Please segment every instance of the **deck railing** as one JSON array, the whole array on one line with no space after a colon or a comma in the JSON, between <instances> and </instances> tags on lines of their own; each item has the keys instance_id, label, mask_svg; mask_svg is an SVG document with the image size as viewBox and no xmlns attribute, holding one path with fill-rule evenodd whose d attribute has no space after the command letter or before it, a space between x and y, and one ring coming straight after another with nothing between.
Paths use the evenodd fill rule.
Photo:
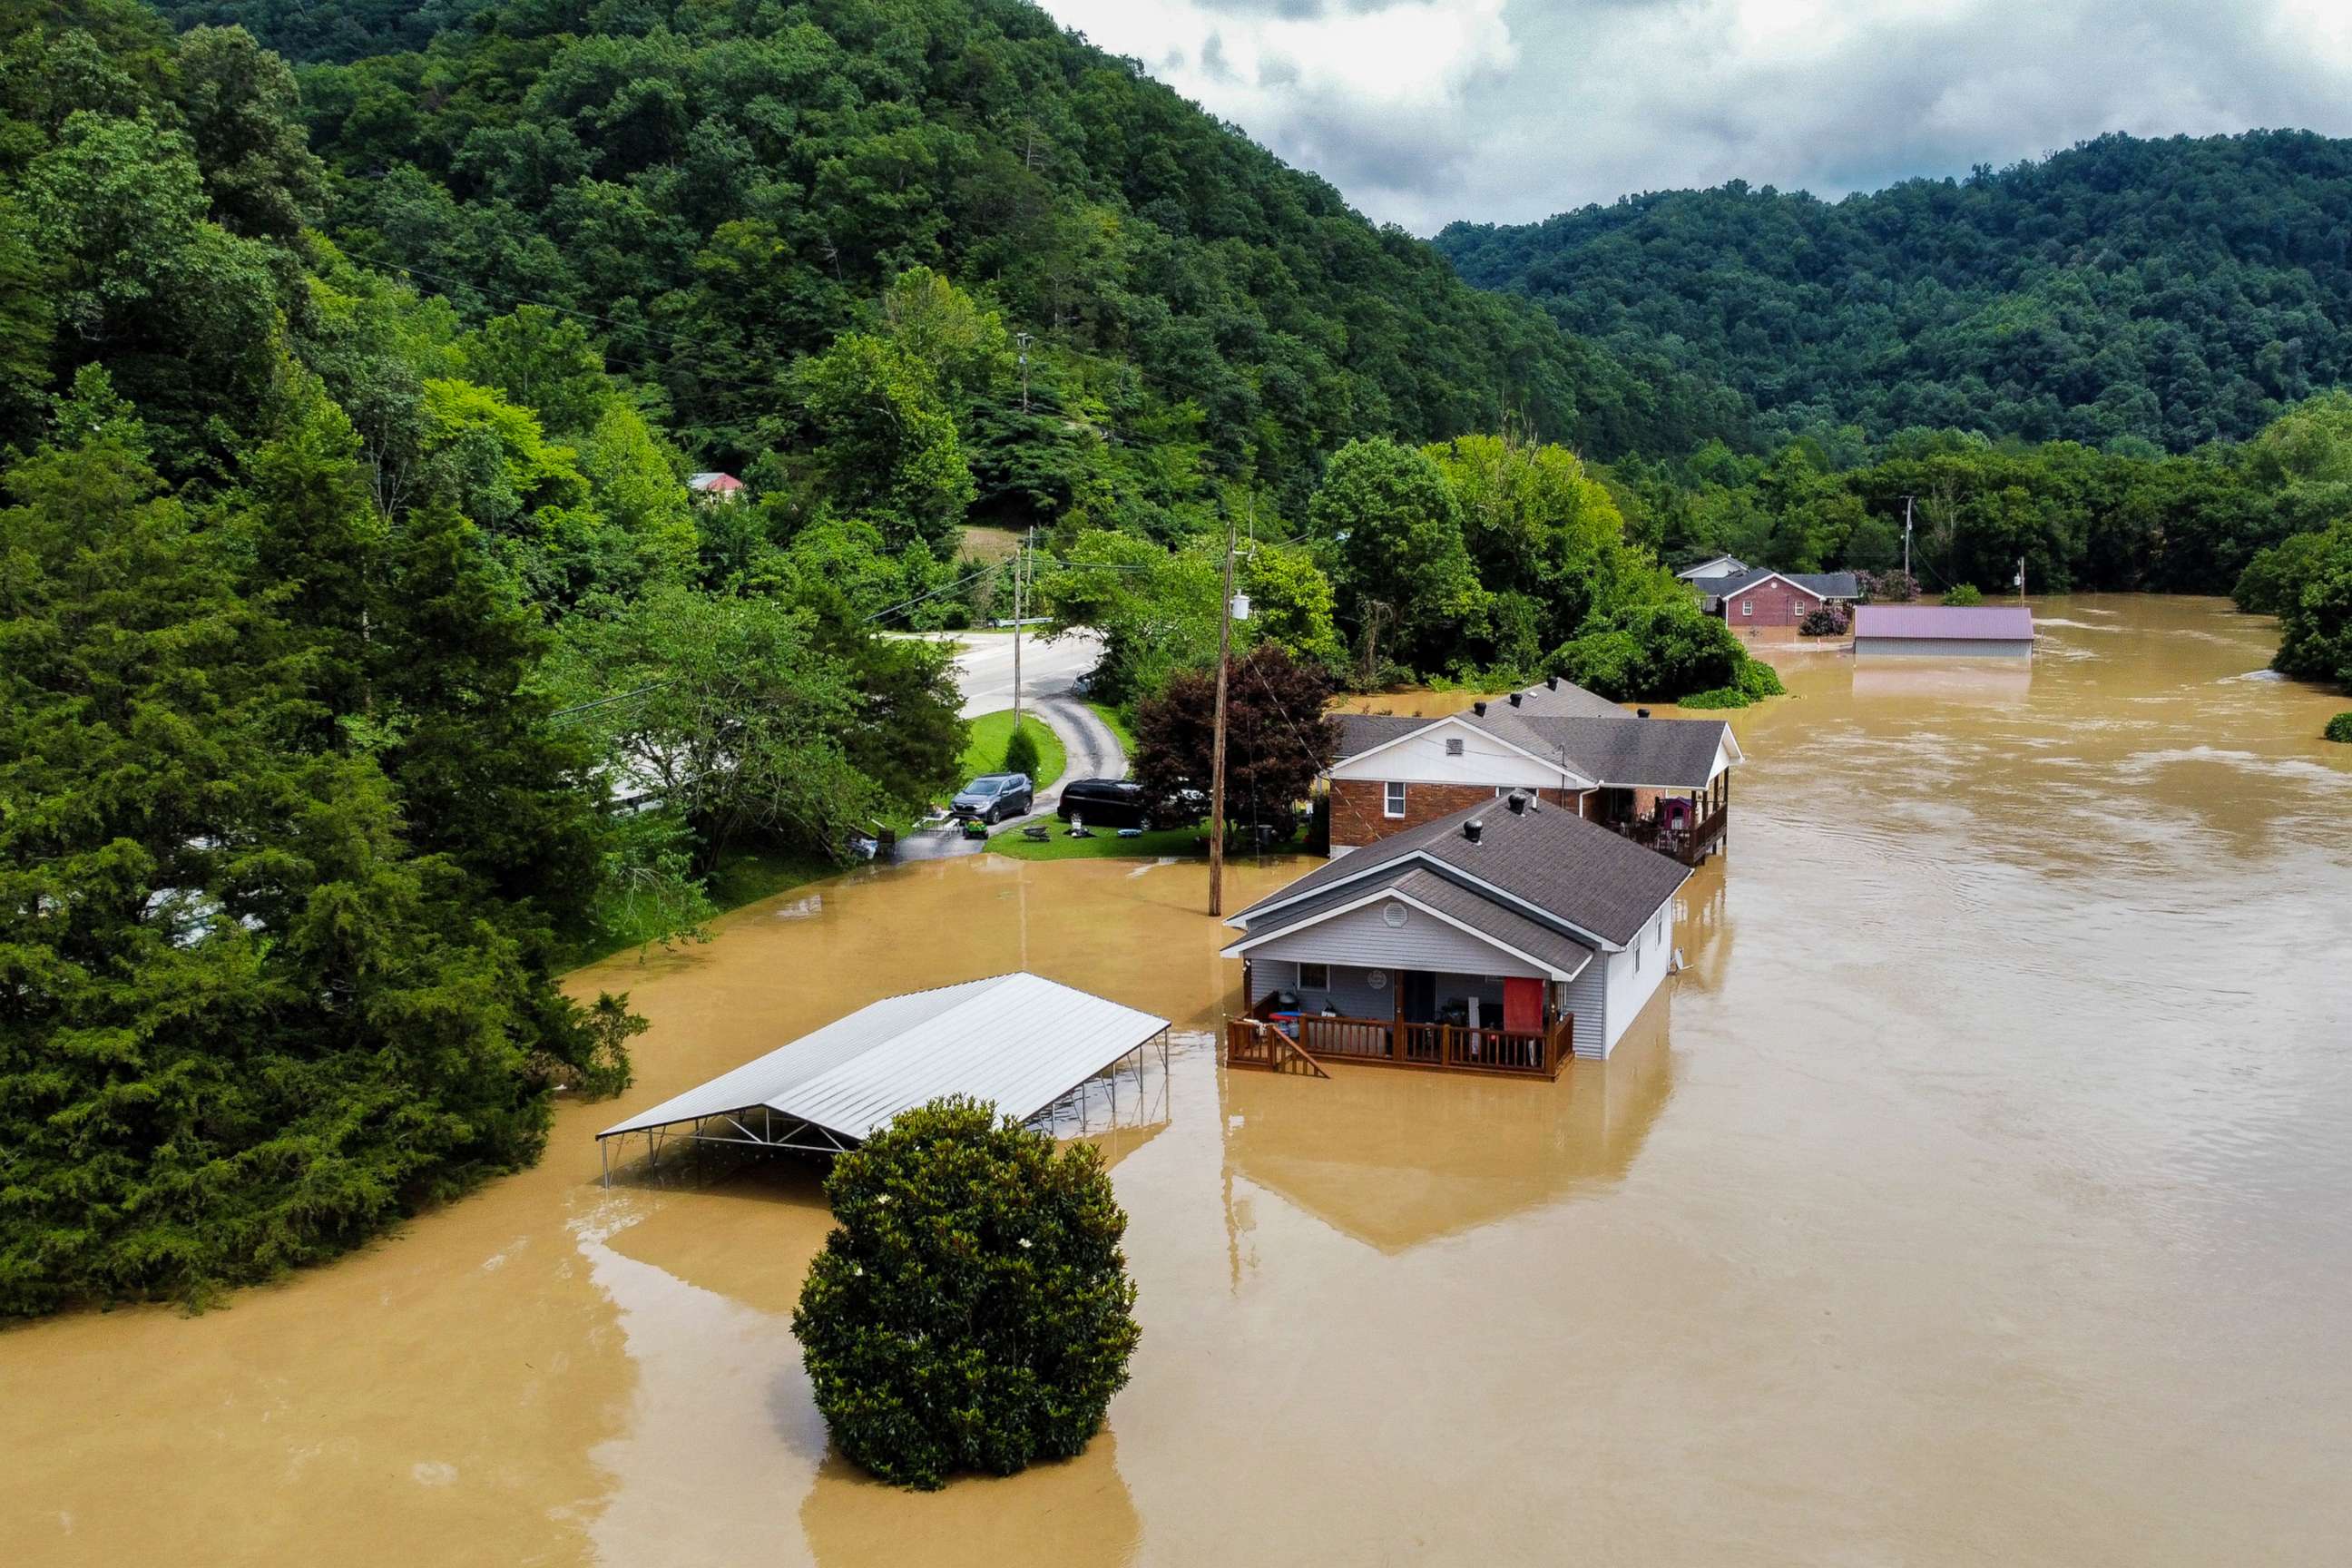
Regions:
<instances>
[{"instance_id":1,"label":"deck railing","mask_svg":"<svg viewBox=\"0 0 2352 1568\"><path fill-rule=\"evenodd\" d=\"M1227 1062L1232 1067L1280 1070L1299 1053L1313 1060L1498 1074L1517 1077L1556 1078L1573 1054L1574 1016L1567 1014L1543 1030L1532 1031L1307 1015L1282 1025L1242 1016L1227 1021Z\"/></svg>"},{"instance_id":2,"label":"deck railing","mask_svg":"<svg viewBox=\"0 0 2352 1568\"><path fill-rule=\"evenodd\" d=\"M1689 829L1663 829L1653 816L1613 825L1618 834L1690 867L1697 867L1723 838L1727 820L1727 812L1717 811Z\"/></svg>"}]
</instances>

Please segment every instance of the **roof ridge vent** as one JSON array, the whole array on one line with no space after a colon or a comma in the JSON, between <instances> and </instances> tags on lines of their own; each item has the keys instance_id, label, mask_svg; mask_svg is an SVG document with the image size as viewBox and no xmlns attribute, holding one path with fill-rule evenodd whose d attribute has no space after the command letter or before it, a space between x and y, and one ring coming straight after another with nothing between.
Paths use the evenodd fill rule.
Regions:
<instances>
[{"instance_id":1,"label":"roof ridge vent","mask_svg":"<svg viewBox=\"0 0 2352 1568\"><path fill-rule=\"evenodd\" d=\"M1512 707L1517 708L1522 705L1524 693L1515 691L1509 694L1508 700Z\"/></svg>"},{"instance_id":2,"label":"roof ridge vent","mask_svg":"<svg viewBox=\"0 0 2352 1568\"><path fill-rule=\"evenodd\" d=\"M1465 840L1470 844L1476 845L1482 843L1483 830L1483 819L1474 817L1464 824L1463 834Z\"/></svg>"},{"instance_id":3,"label":"roof ridge vent","mask_svg":"<svg viewBox=\"0 0 2352 1568\"><path fill-rule=\"evenodd\" d=\"M1546 678L1545 684L1547 690L1557 691L1559 684L1559 678L1556 675L1552 675Z\"/></svg>"},{"instance_id":4,"label":"roof ridge vent","mask_svg":"<svg viewBox=\"0 0 2352 1568\"><path fill-rule=\"evenodd\" d=\"M1528 812L1530 803L1530 798L1525 791L1513 791L1507 799L1507 809L1515 816L1523 816Z\"/></svg>"},{"instance_id":5,"label":"roof ridge vent","mask_svg":"<svg viewBox=\"0 0 2352 1568\"><path fill-rule=\"evenodd\" d=\"M1472 706L1475 716L1481 718L1486 717L1488 704L1484 700L1475 700Z\"/></svg>"}]
</instances>

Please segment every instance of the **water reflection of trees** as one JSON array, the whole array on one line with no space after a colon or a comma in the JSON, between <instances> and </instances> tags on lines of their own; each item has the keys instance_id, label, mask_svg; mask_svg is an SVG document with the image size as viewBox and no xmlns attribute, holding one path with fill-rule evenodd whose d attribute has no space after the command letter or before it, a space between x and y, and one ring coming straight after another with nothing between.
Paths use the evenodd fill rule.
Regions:
<instances>
[{"instance_id":1,"label":"water reflection of trees","mask_svg":"<svg viewBox=\"0 0 2352 1568\"><path fill-rule=\"evenodd\" d=\"M1578 1061L1554 1084L1490 1080L1466 1075L1340 1067L1328 1081L1247 1071L1223 1074L1226 1173L1278 1194L1342 1234L1391 1255L1622 1181L1672 1089L1671 1056L1666 1037L1672 987L1665 987L1636 1020L1608 1062ZM1229 1219L1236 1230L1248 1228L1245 1201L1228 1195Z\"/></svg>"}]
</instances>

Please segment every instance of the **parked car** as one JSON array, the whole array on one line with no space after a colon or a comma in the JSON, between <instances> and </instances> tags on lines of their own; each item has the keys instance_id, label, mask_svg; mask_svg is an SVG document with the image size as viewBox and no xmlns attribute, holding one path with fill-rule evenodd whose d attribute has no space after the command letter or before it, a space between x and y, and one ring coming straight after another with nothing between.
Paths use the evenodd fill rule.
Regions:
<instances>
[{"instance_id":1,"label":"parked car","mask_svg":"<svg viewBox=\"0 0 2352 1568\"><path fill-rule=\"evenodd\" d=\"M1081 820L1090 826L1142 828L1150 826L1151 814L1141 786L1130 779L1092 778L1074 781L1063 787L1056 815L1064 821Z\"/></svg>"},{"instance_id":2,"label":"parked car","mask_svg":"<svg viewBox=\"0 0 2352 1568\"><path fill-rule=\"evenodd\" d=\"M951 810L958 816L971 816L991 824L1030 811L1034 797L1031 777L1024 773L1003 773L978 776L951 798Z\"/></svg>"}]
</instances>

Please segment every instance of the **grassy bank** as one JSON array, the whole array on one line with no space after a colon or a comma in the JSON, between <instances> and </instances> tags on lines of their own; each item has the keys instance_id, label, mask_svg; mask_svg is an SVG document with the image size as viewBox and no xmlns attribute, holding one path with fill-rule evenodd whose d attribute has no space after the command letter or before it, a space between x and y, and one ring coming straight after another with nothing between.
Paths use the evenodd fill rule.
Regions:
<instances>
[{"instance_id":1,"label":"grassy bank","mask_svg":"<svg viewBox=\"0 0 2352 1568\"><path fill-rule=\"evenodd\" d=\"M1055 824L1053 836L1043 843L1024 837L1019 828L1007 829L990 839L990 850L1016 858L1035 861L1096 858L1186 857L1205 858L1207 851L1207 836L1198 826L1153 830L1130 838L1118 837L1114 830L1103 829L1087 838L1070 838Z\"/></svg>"},{"instance_id":2,"label":"grassy bank","mask_svg":"<svg viewBox=\"0 0 2352 1568\"><path fill-rule=\"evenodd\" d=\"M1009 709L976 717L970 723L971 737L961 762L963 775L969 777L1002 771L1005 752L1013 734L1013 711ZM1022 728L1037 744L1039 763L1033 780L1035 789L1042 791L1059 779L1067 767L1066 749L1058 736L1032 712L1024 714Z\"/></svg>"},{"instance_id":3,"label":"grassy bank","mask_svg":"<svg viewBox=\"0 0 2352 1568\"><path fill-rule=\"evenodd\" d=\"M1083 704L1110 730L1129 762L1130 769L1138 748L1135 738L1119 710L1111 705L1094 701L1087 701Z\"/></svg>"}]
</instances>

